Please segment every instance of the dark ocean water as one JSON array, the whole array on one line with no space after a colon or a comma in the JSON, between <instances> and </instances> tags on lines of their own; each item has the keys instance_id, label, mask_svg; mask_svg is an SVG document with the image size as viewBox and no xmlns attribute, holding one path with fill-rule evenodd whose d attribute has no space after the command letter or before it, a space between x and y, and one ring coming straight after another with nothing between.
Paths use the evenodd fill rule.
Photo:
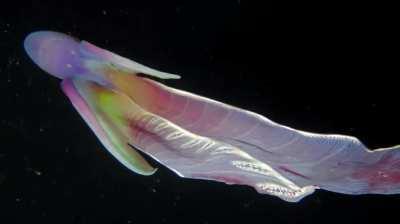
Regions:
<instances>
[{"instance_id":1,"label":"dark ocean water","mask_svg":"<svg viewBox=\"0 0 400 224\"><path fill-rule=\"evenodd\" d=\"M0 223L122 223L202 223L382 223L397 219L400 202L400 195L385 196L379 195L350 196L320 190L297 203L287 203L275 197L257 194L251 187L232 186L210 181L182 179L160 165L157 173L149 177L136 175L117 162L102 146L60 90L59 80L46 74L30 61L22 48L23 38L32 31L53 30L70 34L157 69L182 75L180 81L161 81L168 85L259 113L279 123L310 132L346 134L356 136L371 148L383 147L400 144L399 132L400 122L398 67L397 56L399 38L389 21L353 19L340 21L334 18L326 21L319 18L303 21L296 18L285 20L272 16L271 4L260 6L237 1L179 2L132 2L133 7L113 6L104 7L98 6L85 7L64 3L49 5L29 2L13 7L2 7L0 17L0 91L2 99L0 108Z\"/></svg>"}]
</instances>

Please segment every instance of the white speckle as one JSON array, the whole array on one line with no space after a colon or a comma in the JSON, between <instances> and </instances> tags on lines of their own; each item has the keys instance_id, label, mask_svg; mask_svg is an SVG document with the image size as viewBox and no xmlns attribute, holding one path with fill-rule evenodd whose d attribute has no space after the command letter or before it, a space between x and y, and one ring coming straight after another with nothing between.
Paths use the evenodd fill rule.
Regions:
<instances>
[{"instance_id":1,"label":"white speckle","mask_svg":"<svg viewBox=\"0 0 400 224\"><path fill-rule=\"evenodd\" d=\"M180 148L185 149L193 147L201 143L202 141L202 139L198 139L194 138L195 139L190 139L189 141L184 143L180 145Z\"/></svg>"},{"instance_id":2,"label":"white speckle","mask_svg":"<svg viewBox=\"0 0 400 224\"><path fill-rule=\"evenodd\" d=\"M68 68L72 68L72 65L70 64L66 64L67 69Z\"/></svg>"},{"instance_id":3,"label":"white speckle","mask_svg":"<svg viewBox=\"0 0 400 224\"><path fill-rule=\"evenodd\" d=\"M103 15L106 15L107 13L104 9L102 12Z\"/></svg>"},{"instance_id":4,"label":"white speckle","mask_svg":"<svg viewBox=\"0 0 400 224\"><path fill-rule=\"evenodd\" d=\"M159 124L154 128L154 131L158 132L163 129L168 127L168 123L167 122L163 122Z\"/></svg>"},{"instance_id":5,"label":"white speckle","mask_svg":"<svg viewBox=\"0 0 400 224\"><path fill-rule=\"evenodd\" d=\"M41 176L42 174L43 173L37 170L34 170L34 172L37 176Z\"/></svg>"},{"instance_id":6,"label":"white speckle","mask_svg":"<svg viewBox=\"0 0 400 224\"><path fill-rule=\"evenodd\" d=\"M180 138L184 136L184 133L179 131L175 131L171 133L166 136L166 140L170 141L173 140Z\"/></svg>"},{"instance_id":7,"label":"white speckle","mask_svg":"<svg viewBox=\"0 0 400 224\"><path fill-rule=\"evenodd\" d=\"M382 176L383 178L387 178L388 177L388 173L387 175L386 173L382 171L378 171L378 175Z\"/></svg>"}]
</instances>

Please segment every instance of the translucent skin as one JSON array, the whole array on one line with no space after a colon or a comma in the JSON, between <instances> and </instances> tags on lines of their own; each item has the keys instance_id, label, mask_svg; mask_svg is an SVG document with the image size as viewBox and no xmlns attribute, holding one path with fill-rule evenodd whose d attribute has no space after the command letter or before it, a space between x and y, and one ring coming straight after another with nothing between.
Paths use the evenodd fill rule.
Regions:
<instances>
[{"instance_id":1,"label":"translucent skin","mask_svg":"<svg viewBox=\"0 0 400 224\"><path fill-rule=\"evenodd\" d=\"M71 37L57 32L45 31L47 32L36 32L31 34L25 39L24 46L26 51L32 60L41 68L57 78L63 79L85 74L89 76L90 71L82 65L80 43Z\"/></svg>"},{"instance_id":2,"label":"translucent skin","mask_svg":"<svg viewBox=\"0 0 400 224\"><path fill-rule=\"evenodd\" d=\"M149 176L155 171L134 149L146 153L182 177L220 181L230 184L241 184L253 186L258 192L277 196L287 201L295 202L312 193L319 188L347 194L365 194L369 193L386 194L400 193L400 155L398 147L369 151L357 138L340 135L323 135L299 131L276 123L260 115L193 94L168 87L152 80L136 76L138 72L161 78L179 78L179 76L154 70L85 42L80 42L66 35L54 32L44 31L31 34L25 39L25 48L34 62L47 72L63 80L62 88L74 106L96 134L105 147L124 165L135 172Z\"/></svg>"}]
</instances>

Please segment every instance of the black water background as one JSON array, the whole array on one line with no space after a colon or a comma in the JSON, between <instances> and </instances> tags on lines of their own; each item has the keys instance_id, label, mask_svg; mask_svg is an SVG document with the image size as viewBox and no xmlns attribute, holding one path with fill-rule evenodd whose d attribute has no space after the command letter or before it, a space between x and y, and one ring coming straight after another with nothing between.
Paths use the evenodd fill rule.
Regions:
<instances>
[{"instance_id":1,"label":"black water background","mask_svg":"<svg viewBox=\"0 0 400 224\"><path fill-rule=\"evenodd\" d=\"M319 191L296 204L286 203L274 197L257 194L252 188L205 181L181 179L162 166L153 177L144 177L133 174L116 161L102 146L61 92L58 80L47 75L31 62L22 49L22 41L29 32L40 30L54 30L70 34L152 67L182 75L182 81L163 81L168 85L260 113L277 122L303 130L325 133L338 133L356 136L371 148L390 146L400 143L398 128L400 124L398 102L398 38L393 20L356 18L340 20L338 14L326 20L315 16L304 21L297 17L284 19L273 15L272 4L258 5L236 1L213 1L205 2L167 1L131 2L133 6L86 6L64 3L46 4L32 1L2 8L0 16L0 197L0 223L244 223L372 223L396 220L400 196L352 196L323 191Z\"/></svg>"}]
</instances>

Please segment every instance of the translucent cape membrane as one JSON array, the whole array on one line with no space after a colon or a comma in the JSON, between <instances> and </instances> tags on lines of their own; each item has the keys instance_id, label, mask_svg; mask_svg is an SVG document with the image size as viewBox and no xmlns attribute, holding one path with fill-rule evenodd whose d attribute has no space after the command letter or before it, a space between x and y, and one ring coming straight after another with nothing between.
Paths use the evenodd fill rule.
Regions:
<instances>
[{"instance_id":1,"label":"translucent cape membrane","mask_svg":"<svg viewBox=\"0 0 400 224\"><path fill-rule=\"evenodd\" d=\"M276 194L289 201L296 201L313 191L314 187L310 186L301 188L278 173L268 165L255 159L245 152L234 146L208 137L198 135L182 128L164 118L143 109L126 95L117 91L105 88L95 83L78 79L72 80L63 80L62 86L66 95L73 98L72 102L85 102L88 107L81 107L75 103L73 104L88 123L97 123L109 134L108 138L120 145L131 146L146 153L182 177L217 180L233 184L246 184L254 187L260 192L276 191ZM114 150L109 151L122 162L132 156L129 150L119 153ZM97 121L93 121L89 118L93 113Z\"/></svg>"}]
</instances>

